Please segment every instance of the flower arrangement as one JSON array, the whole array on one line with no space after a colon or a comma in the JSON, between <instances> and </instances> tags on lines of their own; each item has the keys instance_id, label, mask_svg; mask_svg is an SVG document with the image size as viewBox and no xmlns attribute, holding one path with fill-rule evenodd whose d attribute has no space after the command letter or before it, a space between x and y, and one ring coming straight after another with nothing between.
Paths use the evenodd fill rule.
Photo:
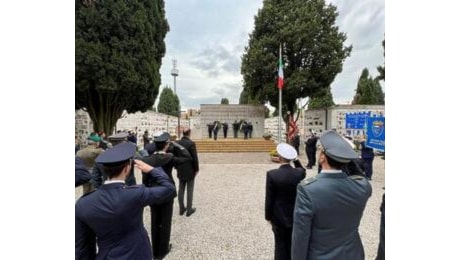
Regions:
<instances>
[{"instance_id":1,"label":"flower arrangement","mask_svg":"<svg viewBox=\"0 0 460 260\"><path fill-rule=\"evenodd\" d=\"M276 150L271 150L270 153L270 157L272 162L274 162L279 163L280 161L279 155L278 154Z\"/></svg>"},{"instance_id":2,"label":"flower arrangement","mask_svg":"<svg viewBox=\"0 0 460 260\"><path fill-rule=\"evenodd\" d=\"M270 133L265 133L261 136L266 140L270 140L272 136L272 134Z\"/></svg>"}]
</instances>

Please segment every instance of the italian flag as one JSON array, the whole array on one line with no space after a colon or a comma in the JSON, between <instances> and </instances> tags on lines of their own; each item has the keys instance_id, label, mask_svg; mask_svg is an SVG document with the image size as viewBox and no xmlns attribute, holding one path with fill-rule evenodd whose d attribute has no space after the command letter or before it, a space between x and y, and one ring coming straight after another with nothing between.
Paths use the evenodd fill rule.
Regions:
<instances>
[{"instance_id":1,"label":"italian flag","mask_svg":"<svg viewBox=\"0 0 460 260\"><path fill-rule=\"evenodd\" d=\"M284 78L283 67L281 51L281 46L280 44L279 56L279 60L278 77L278 88L281 90L284 84Z\"/></svg>"}]
</instances>

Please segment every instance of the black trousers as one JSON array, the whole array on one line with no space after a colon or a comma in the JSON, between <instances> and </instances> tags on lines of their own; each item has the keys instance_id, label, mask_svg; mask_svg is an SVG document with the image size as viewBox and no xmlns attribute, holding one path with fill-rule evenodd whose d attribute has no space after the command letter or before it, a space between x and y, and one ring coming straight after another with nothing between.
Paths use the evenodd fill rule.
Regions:
<instances>
[{"instance_id":1,"label":"black trousers","mask_svg":"<svg viewBox=\"0 0 460 260\"><path fill-rule=\"evenodd\" d=\"M307 166L310 167L314 166L315 165L316 157L316 151L315 151L311 149L306 149L306 151L308 162Z\"/></svg>"},{"instance_id":2,"label":"black trousers","mask_svg":"<svg viewBox=\"0 0 460 260\"><path fill-rule=\"evenodd\" d=\"M275 242L275 260L290 260L291 258L291 250L292 230L292 226L291 228L287 228L279 226L277 226L273 224L272 229L274 234Z\"/></svg>"},{"instance_id":3,"label":"black trousers","mask_svg":"<svg viewBox=\"0 0 460 260\"><path fill-rule=\"evenodd\" d=\"M191 212L190 211L192 207L193 197L194 183L194 179L193 179L185 181L186 180L179 180L179 188L178 197L179 207L181 211L186 209L185 208L184 201L184 196L185 190L186 188L187 196L187 201L186 206L187 212Z\"/></svg>"},{"instance_id":4,"label":"black trousers","mask_svg":"<svg viewBox=\"0 0 460 260\"><path fill-rule=\"evenodd\" d=\"M174 200L172 200L163 204L155 205L150 205L151 215L151 226L152 246L153 254L155 258L160 258L166 255L168 252L170 242L171 228L173 210L173 206Z\"/></svg>"}]
</instances>

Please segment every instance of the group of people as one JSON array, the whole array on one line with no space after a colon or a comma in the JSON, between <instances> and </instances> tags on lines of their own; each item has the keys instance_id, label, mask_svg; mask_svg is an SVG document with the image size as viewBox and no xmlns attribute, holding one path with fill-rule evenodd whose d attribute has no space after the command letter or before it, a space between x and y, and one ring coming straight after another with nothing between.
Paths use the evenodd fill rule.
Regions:
<instances>
[{"instance_id":1,"label":"group of people","mask_svg":"<svg viewBox=\"0 0 460 260\"><path fill-rule=\"evenodd\" d=\"M233 130L233 138L238 138L238 131L242 131L244 135L244 139L252 138L253 126L251 122L248 122L242 119L239 123L236 119L232 124ZM228 129L229 125L227 122L222 123L219 121L213 121L215 122L210 122L207 124L208 136L211 139L217 140L218 134L220 129L222 128L223 130L223 138L227 138Z\"/></svg>"},{"instance_id":2,"label":"group of people","mask_svg":"<svg viewBox=\"0 0 460 260\"><path fill-rule=\"evenodd\" d=\"M364 249L358 231L359 225L367 202L372 192L372 188L368 180L364 175L356 162L359 158L358 154L346 140L334 131L327 131L319 139L322 147L318 158L318 163L321 169L318 175L305 179L306 171L297 159L298 154L292 145L282 143L277 146L277 151L280 157L281 165L278 169L268 171L266 179L265 218L271 225L275 240L275 259L364 259ZM377 259L384 259L384 231L381 230L381 239ZM384 205L383 203L382 220L384 229ZM293 160L294 168L289 164Z\"/></svg>"},{"instance_id":3,"label":"group of people","mask_svg":"<svg viewBox=\"0 0 460 260\"><path fill-rule=\"evenodd\" d=\"M170 240L174 199L177 195L175 183L172 174L172 169L176 168L179 181L179 214L189 217L197 211L192 206L193 200L194 180L199 171L199 163L195 143L190 139L191 129L184 129L182 140L171 142L169 133L161 132L154 134L152 143L148 143L143 147L147 152L147 156L141 156L136 153L136 145L128 140L128 135L117 134L121 141L106 151L101 150L93 154L93 170L86 168L81 164L82 159L77 152L76 161L76 185L96 183L92 192L85 190L83 196L77 201L75 212L76 216L75 253L76 259L163 259L170 251L172 247ZM151 245L143 222L143 210L144 206L149 206L151 215ZM142 172L142 185L136 185L134 174L134 166ZM94 142L94 149L98 149L98 142ZM129 181L131 174L135 181ZM185 192L187 197L186 203L184 202ZM96 243L98 249L96 254Z\"/></svg>"}]
</instances>

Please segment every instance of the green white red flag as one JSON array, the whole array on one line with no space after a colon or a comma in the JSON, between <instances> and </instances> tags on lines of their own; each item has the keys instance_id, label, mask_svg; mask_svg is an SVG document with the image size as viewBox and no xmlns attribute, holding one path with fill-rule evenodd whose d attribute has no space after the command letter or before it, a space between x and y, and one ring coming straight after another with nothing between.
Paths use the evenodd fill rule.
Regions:
<instances>
[{"instance_id":1,"label":"green white red flag","mask_svg":"<svg viewBox=\"0 0 460 260\"><path fill-rule=\"evenodd\" d=\"M278 77L278 87L281 91L282 87L283 89L284 81L283 65L281 51L281 46L280 44L279 56L279 60Z\"/></svg>"}]
</instances>

